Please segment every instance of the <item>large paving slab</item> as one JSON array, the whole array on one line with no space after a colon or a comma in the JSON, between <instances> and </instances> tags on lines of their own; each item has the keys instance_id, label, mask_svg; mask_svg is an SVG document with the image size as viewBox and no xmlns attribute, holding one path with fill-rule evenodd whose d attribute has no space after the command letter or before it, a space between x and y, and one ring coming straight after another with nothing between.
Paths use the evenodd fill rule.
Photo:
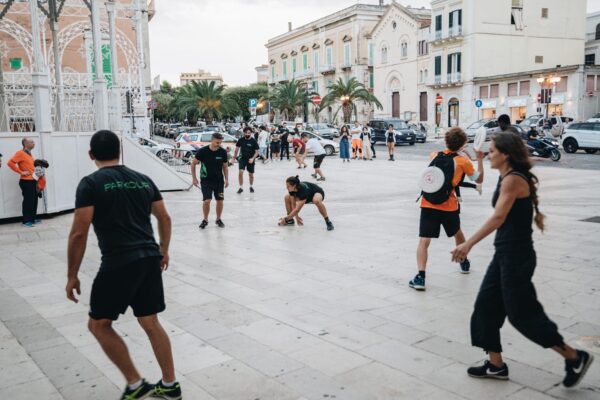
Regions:
<instances>
[{"instance_id":1,"label":"large paving slab","mask_svg":"<svg viewBox=\"0 0 600 400\"><path fill-rule=\"evenodd\" d=\"M593 365L581 387L569 391L560 386L564 366L558 355L533 345L506 323L502 335L512 376L511 382L481 382L466 377L465 368L485 358L484 353L470 346L469 319L476 293L493 250L490 237L472 251L472 274L464 276L450 260L451 240L445 238L432 242L426 293L416 293L406 286L414 274L419 212L417 178L427 161L399 150L396 163L381 160L343 164L338 158L328 158L323 166L329 180L323 183L329 214L337 229L329 233L313 205L303 211L305 227L280 228L275 225L284 212L285 177L298 174L310 181L310 170L296 170L292 161L258 165L254 194L237 195L237 169L231 171L231 186L226 192L225 229L216 228L213 213L208 229L199 232L201 202L199 190L163 194L174 223L170 268L164 275L167 309L160 317L172 339L176 368L187 399L297 400L304 399L496 399L600 399L600 362ZM65 214L45 221L41 226L26 231L17 224L0 225L0 399L116 399L125 382L86 328L90 287L101 257L92 232L81 272L82 296L79 305L65 300L66 240L73 215ZM581 221L600 214L598 172L547 167L543 163L536 169L541 181L541 208L547 217L547 232L535 234L538 266L534 280L540 299L569 342L600 353L600 224ZM116 324L141 372L151 381L159 379L160 371L144 334L129 311ZM487 171L483 197L465 189L462 208L463 228L468 237L491 213L490 198L498 176L496 171Z\"/></svg>"}]
</instances>

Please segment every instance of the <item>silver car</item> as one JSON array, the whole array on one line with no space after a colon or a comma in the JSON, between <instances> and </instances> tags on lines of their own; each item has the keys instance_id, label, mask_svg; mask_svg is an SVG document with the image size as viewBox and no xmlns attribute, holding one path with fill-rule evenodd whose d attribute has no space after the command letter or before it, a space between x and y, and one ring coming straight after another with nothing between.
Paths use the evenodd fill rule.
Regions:
<instances>
[{"instance_id":1,"label":"silver car","mask_svg":"<svg viewBox=\"0 0 600 400\"><path fill-rule=\"evenodd\" d=\"M306 134L311 138L316 138L319 140L325 151L327 156L330 156L335 154L339 152L339 143L332 140L326 139L312 132L308 131L300 131L300 134Z\"/></svg>"},{"instance_id":2,"label":"silver car","mask_svg":"<svg viewBox=\"0 0 600 400\"><path fill-rule=\"evenodd\" d=\"M146 150L150 152L158 157L162 160L166 162L171 158L172 150L175 147L173 146L157 142L151 139L146 138L142 137L137 137L138 141L141 146Z\"/></svg>"},{"instance_id":3,"label":"silver car","mask_svg":"<svg viewBox=\"0 0 600 400\"><path fill-rule=\"evenodd\" d=\"M487 132L487 136L486 140L490 140L493 135L500 132L501 130L498 123L497 119L493 118L488 119L483 119L475 122L465 129L466 134L469 142L473 142L477 133L477 131L480 127L484 126Z\"/></svg>"},{"instance_id":4,"label":"silver car","mask_svg":"<svg viewBox=\"0 0 600 400\"><path fill-rule=\"evenodd\" d=\"M326 123L316 123L307 125L307 130L315 133L326 139L331 139L336 138L340 136L339 131L334 125Z\"/></svg>"}]
</instances>

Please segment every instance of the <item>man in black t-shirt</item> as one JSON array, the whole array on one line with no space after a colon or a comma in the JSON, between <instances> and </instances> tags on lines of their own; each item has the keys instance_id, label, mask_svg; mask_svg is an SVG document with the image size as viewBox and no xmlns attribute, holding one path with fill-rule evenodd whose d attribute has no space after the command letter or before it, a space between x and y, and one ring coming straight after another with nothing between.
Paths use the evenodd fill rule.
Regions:
<instances>
[{"instance_id":1,"label":"man in black t-shirt","mask_svg":"<svg viewBox=\"0 0 600 400\"><path fill-rule=\"evenodd\" d=\"M299 214L305 204L315 204L319 212L323 216L328 231L334 230L334 227L328 216L326 208L324 204L325 194L324 190L318 185L307 182L301 182L298 176L290 177L286 180L286 187L289 194L285 196L284 202L287 214L279 220L278 226L290 226L295 224L294 218L299 225L303 225L303 221Z\"/></svg>"},{"instance_id":2,"label":"man in black t-shirt","mask_svg":"<svg viewBox=\"0 0 600 400\"><path fill-rule=\"evenodd\" d=\"M223 209L224 193L224 189L228 187L228 159L226 150L221 147L223 136L219 133L214 133L210 144L197 151L191 165L192 179L193 185L201 189L203 196L203 216L204 218L199 227L204 230L208 224L208 218L211 201L214 195L216 203L217 226L224 228L225 226L221 218ZM200 185L199 185L195 167L200 163Z\"/></svg>"},{"instance_id":3,"label":"man in black t-shirt","mask_svg":"<svg viewBox=\"0 0 600 400\"><path fill-rule=\"evenodd\" d=\"M290 140L289 139L290 134L287 126L286 122L283 122L281 128L280 126L279 131L281 142L281 153L280 160L283 160L284 156L286 156L288 161L290 160L289 145Z\"/></svg>"},{"instance_id":4,"label":"man in black t-shirt","mask_svg":"<svg viewBox=\"0 0 600 400\"><path fill-rule=\"evenodd\" d=\"M254 193L253 185L254 181L255 161L259 154L259 146L257 140L252 135L252 130L250 127L246 127L243 132L244 136L237 141L236 145L236 149L233 157L238 160L239 170L239 189L236 193L241 194L243 191L243 172L247 169L249 177L250 188L250 192Z\"/></svg>"},{"instance_id":5,"label":"man in black t-shirt","mask_svg":"<svg viewBox=\"0 0 600 400\"><path fill-rule=\"evenodd\" d=\"M153 395L167 394L173 398L181 398L181 389L176 380L172 353L169 338L156 316L165 309L162 274L169 266L169 246L171 234L171 221L159 190L150 178L119 164L120 152L120 140L112 131L99 131L91 138L89 155L99 169L81 180L77 189L73 223L68 243L68 280L66 288L67 298L77 303L76 293L81 294L78 274L85 251L89 228L93 224L102 256L100 269L92 284L88 326L108 357L119 369L127 380L127 386L122 398L141 399ZM130 307L147 334L162 372L162 380L152 386L140 376L129 355L126 344L114 330L111 324ZM150 214L155 216L158 222L160 245L155 242Z\"/></svg>"}]
</instances>

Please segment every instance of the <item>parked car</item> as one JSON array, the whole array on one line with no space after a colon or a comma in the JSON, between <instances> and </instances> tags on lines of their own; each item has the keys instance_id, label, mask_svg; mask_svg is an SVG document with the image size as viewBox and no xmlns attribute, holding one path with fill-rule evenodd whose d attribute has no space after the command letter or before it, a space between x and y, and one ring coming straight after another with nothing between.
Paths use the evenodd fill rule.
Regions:
<instances>
[{"instance_id":1,"label":"parked car","mask_svg":"<svg viewBox=\"0 0 600 400\"><path fill-rule=\"evenodd\" d=\"M519 135L523 140L527 140L527 134L529 130L530 129L524 129L521 125L517 124L513 124L512 127L513 128L517 131Z\"/></svg>"},{"instance_id":2,"label":"parked car","mask_svg":"<svg viewBox=\"0 0 600 400\"><path fill-rule=\"evenodd\" d=\"M306 130L313 132L322 137L326 139L331 139L339 137L339 131L334 125L326 123L316 123L314 124L307 124Z\"/></svg>"},{"instance_id":3,"label":"parked car","mask_svg":"<svg viewBox=\"0 0 600 400\"><path fill-rule=\"evenodd\" d=\"M595 114L592 118L591 118L586 121L588 122L600 122L600 113Z\"/></svg>"},{"instance_id":4,"label":"parked car","mask_svg":"<svg viewBox=\"0 0 600 400\"><path fill-rule=\"evenodd\" d=\"M329 139L326 139L312 132L305 130L301 130L300 133L303 134L308 134L310 138L316 138L319 140L326 152L326 155L329 156L333 155L339 152L339 143Z\"/></svg>"},{"instance_id":5,"label":"parked car","mask_svg":"<svg viewBox=\"0 0 600 400\"><path fill-rule=\"evenodd\" d=\"M178 136L181 132L182 124L180 123L175 123L171 124L168 124L164 136L172 139Z\"/></svg>"},{"instance_id":6,"label":"parked car","mask_svg":"<svg viewBox=\"0 0 600 400\"><path fill-rule=\"evenodd\" d=\"M488 119L482 119L476 122L475 122L465 129L466 134L469 142L473 142L477 133L478 129L484 126L486 129L487 135L486 140L490 140L492 136L500 132L501 130L498 123L497 119L493 118Z\"/></svg>"},{"instance_id":7,"label":"parked car","mask_svg":"<svg viewBox=\"0 0 600 400\"><path fill-rule=\"evenodd\" d=\"M518 125L524 129L525 131L529 130L531 126L537 126L538 121L543 118L543 114L536 114L527 117L521 122Z\"/></svg>"},{"instance_id":8,"label":"parked car","mask_svg":"<svg viewBox=\"0 0 600 400\"><path fill-rule=\"evenodd\" d=\"M192 157L198 149L199 149L211 143L213 132L209 131L201 131L203 132L181 133L175 140L175 147L176 149L185 151L182 158L187 159ZM237 142L236 138L228 134L223 133L223 147L234 146Z\"/></svg>"},{"instance_id":9,"label":"parked car","mask_svg":"<svg viewBox=\"0 0 600 400\"><path fill-rule=\"evenodd\" d=\"M162 160L166 162L171 158L171 150L175 148L171 145L160 143L151 139L146 138L142 137L137 137L140 145L146 150L150 152L158 157Z\"/></svg>"},{"instance_id":10,"label":"parked car","mask_svg":"<svg viewBox=\"0 0 600 400\"><path fill-rule=\"evenodd\" d=\"M566 117L550 116L552 117L539 119L537 123L537 128L538 132L544 132L546 136L550 135L554 137L558 138L562 136L567 125L573 122L573 118Z\"/></svg>"},{"instance_id":11,"label":"parked car","mask_svg":"<svg viewBox=\"0 0 600 400\"><path fill-rule=\"evenodd\" d=\"M416 142L423 143L425 143L427 138L427 131L426 127L422 124L408 124L409 128L412 129L415 134L416 140Z\"/></svg>"},{"instance_id":12,"label":"parked car","mask_svg":"<svg viewBox=\"0 0 600 400\"><path fill-rule=\"evenodd\" d=\"M416 137L415 133L404 120L398 119L381 119L379 120L372 120L368 123L372 129L372 140L373 144L380 143L386 143L386 138L385 134L390 124L394 126L395 138L396 145L405 144L414 145L416 141Z\"/></svg>"},{"instance_id":13,"label":"parked car","mask_svg":"<svg viewBox=\"0 0 600 400\"><path fill-rule=\"evenodd\" d=\"M585 122L583 123L574 123L569 125L565 130L563 136L562 145L566 153L574 153L581 149L590 154L596 153L600 148L600 122L595 123L593 122Z\"/></svg>"}]
</instances>

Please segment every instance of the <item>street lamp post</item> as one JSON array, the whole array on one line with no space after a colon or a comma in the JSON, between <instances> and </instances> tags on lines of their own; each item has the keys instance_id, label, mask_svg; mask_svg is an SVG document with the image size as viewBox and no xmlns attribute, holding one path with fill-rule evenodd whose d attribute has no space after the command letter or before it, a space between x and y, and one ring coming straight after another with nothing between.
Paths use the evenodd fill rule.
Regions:
<instances>
[{"instance_id":1,"label":"street lamp post","mask_svg":"<svg viewBox=\"0 0 600 400\"><path fill-rule=\"evenodd\" d=\"M549 107L551 95L556 92L556 85L561 81L561 77L555 76L551 76L546 78L542 77L538 78L537 81L539 83L542 90L547 89L551 86L551 91L549 96L541 96L546 105L545 110L545 118L547 119L549 115Z\"/></svg>"}]
</instances>

